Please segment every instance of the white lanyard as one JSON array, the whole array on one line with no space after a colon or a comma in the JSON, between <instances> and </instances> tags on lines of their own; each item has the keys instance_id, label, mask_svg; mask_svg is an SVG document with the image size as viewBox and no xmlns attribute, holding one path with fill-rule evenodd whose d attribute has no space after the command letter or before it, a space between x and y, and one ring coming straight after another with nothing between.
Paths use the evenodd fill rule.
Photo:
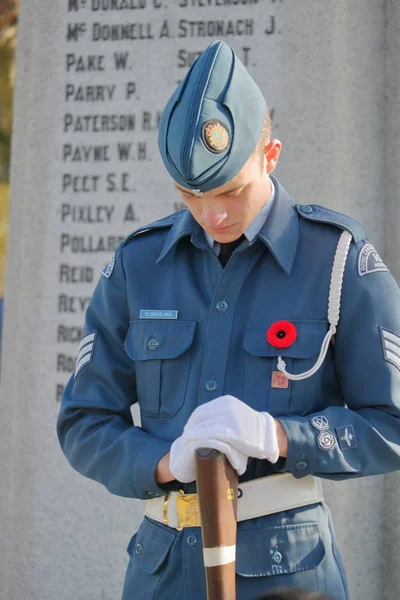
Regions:
<instances>
[{"instance_id":1,"label":"white lanyard","mask_svg":"<svg viewBox=\"0 0 400 600\"><path fill-rule=\"evenodd\" d=\"M331 276L328 306L328 320L330 327L323 341L320 353L316 364L308 371L304 373L296 375L291 374L286 371L286 363L280 356L278 359L278 370L284 374L289 380L302 380L310 377L316 373L323 363L327 353L331 339L335 335L337 325L339 321L342 289L344 273L348 254L352 238L352 235L347 231L343 231L339 240L335 255Z\"/></svg>"}]
</instances>

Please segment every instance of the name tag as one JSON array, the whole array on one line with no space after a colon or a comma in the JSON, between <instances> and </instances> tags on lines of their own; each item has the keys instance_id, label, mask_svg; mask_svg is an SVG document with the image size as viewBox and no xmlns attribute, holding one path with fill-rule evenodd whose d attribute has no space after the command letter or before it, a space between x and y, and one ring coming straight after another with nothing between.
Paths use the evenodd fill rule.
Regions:
<instances>
[{"instance_id":1,"label":"name tag","mask_svg":"<svg viewBox=\"0 0 400 600\"><path fill-rule=\"evenodd\" d=\"M177 319L178 315L178 310L140 310L140 319Z\"/></svg>"}]
</instances>

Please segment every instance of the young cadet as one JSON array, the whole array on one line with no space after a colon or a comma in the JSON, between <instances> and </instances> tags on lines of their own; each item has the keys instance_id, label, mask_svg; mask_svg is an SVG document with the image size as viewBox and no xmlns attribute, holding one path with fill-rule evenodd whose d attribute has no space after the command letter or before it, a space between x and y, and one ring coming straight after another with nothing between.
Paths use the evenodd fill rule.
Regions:
<instances>
[{"instance_id":1,"label":"young cadet","mask_svg":"<svg viewBox=\"0 0 400 600\"><path fill-rule=\"evenodd\" d=\"M330 515L321 495L320 478L339 480L394 471L400 468L400 293L396 283L356 220L317 205L298 205L271 174L279 158L281 143L270 137L268 112L264 97L233 51L223 42L215 42L202 54L169 100L160 123L159 144L162 159L187 208L137 230L122 243L102 273L88 309L75 372L65 390L58 421L58 436L64 453L75 470L103 484L113 494L145 500L146 516L127 548L130 556L122 599L205 600L204 568L195 483L194 450L202 446L222 450L240 475L236 559L238 600L248 600L271 588L296 586L332 595L337 600L349 598L345 574ZM133 425L130 405L140 405L141 427Z\"/></svg>"}]
</instances>

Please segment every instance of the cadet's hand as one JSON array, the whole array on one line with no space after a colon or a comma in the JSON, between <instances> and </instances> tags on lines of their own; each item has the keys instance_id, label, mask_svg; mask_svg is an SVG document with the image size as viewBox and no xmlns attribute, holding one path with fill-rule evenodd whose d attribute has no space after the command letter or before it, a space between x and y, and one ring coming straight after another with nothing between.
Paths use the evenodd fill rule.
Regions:
<instances>
[{"instance_id":1,"label":"cadet's hand","mask_svg":"<svg viewBox=\"0 0 400 600\"><path fill-rule=\"evenodd\" d=\"M275 421L269 413L256 411L233 396L222 396L197 408L190 417L184 429L183 435L173 443L171 448L170 465L171 471L178 480L185 482L192 481L195 477L194 454L196 449L200 447L207 447L219 450L225 454L232 465L240 475L245 472L248 457L267 459L274 464L279 459L279 449Z\"/></svg>"},{"instance_id":2,"label":"cadet's hand","mask_svg":"<svg viewBox=\"0 0 400 600\"><path fill-rule=\"evenodd\" d=\"M188 438L202 439L205 441L215 439L230 445L248 457L267 459L274 464L279 459L279 449L275 421L269 413L256 411L240 400L230 395L226 395L200 406L193 412L184 429L184 435Z\"/></svg>"},{"instance_id":3,"label":"cadet's hand","mask_svg":"<svg viewBox=\"0 0 400 600\"><path fill-rule=\"evenodd\" d=\"M193 482L196 478L195 453L196 449L204 447L218 450L224 454L234 469L241 475L245 472L247 465L248 457L238 451L235 447L216 439L193 438L192 434L186 437L185 431L172 445L170 452L170 461L169 468L175 479L181 482Z\"/></svg>"},{"instance_id":4,"label":"cadet's hand","mask_svg":"<svg viewBox=\"0 0 400 600\"><path fill-rule=\"evenodd\" d=\"M155 476L156 483L161 484L169 483L175 479L173 475L170 470L170 452L163 456L156 467Z\"/></svg>"}]
</instances>

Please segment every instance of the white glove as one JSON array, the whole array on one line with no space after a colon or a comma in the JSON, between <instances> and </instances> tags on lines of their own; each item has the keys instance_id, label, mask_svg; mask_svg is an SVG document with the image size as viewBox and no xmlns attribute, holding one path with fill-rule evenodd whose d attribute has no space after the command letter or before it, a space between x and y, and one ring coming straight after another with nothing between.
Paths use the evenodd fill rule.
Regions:
<instances>
[{"instance_id":1,"label":"white glove","mask_svg":"<svg viewBox=\"0 0 400 600\"><path fill-rule=\"evenodd\" d=\"M267 459L274 464L279 459L279 450L275 424L273 418L269 413L256 411L235 397L226 395L200 406L193 412L186 425L182 436L175 441L171 447L170 464L170 469L172 473L179 481L186 482L195 480L195 466L194 453L197 448L206 447L217 449L224 453L232 465L240 475L245 471L248 457Z\"/></svg>"},{"instance_id":2,"label":"white glove","mask_svg":"<svg viewBox=\"0 0 400 600\"><path fill-rule=\"evenodd\" d=\"M195 453L196 449L203 447L210 448L218 450L224 454L234 469L241 475L245 472L247 465L248 457L239 452L236 448L216 439L209 439L205 440L201 438L195 439L186 437L185 432L171 445L170 456L170 463L169 467L171 472L176 479L181 482L193 482L196 478Z\"/></svg>"},{"instance_id":3,"label":"white glove","mask_svg":"<svg viewBox=\"0 0 400 600\"><path fill-rule=\"evenodd\" d=\"M262 459L267 459L273 464L279 459L279 449L274 419L269 413L256 411L243 402L232 396L226 395L198 407L192 414L185 427L184 433L186 437L191 437L192 433L199 439L205 441L209 438L217 439L235 447L240 452L247 456Z\"/></svg>"}]
</instances>

